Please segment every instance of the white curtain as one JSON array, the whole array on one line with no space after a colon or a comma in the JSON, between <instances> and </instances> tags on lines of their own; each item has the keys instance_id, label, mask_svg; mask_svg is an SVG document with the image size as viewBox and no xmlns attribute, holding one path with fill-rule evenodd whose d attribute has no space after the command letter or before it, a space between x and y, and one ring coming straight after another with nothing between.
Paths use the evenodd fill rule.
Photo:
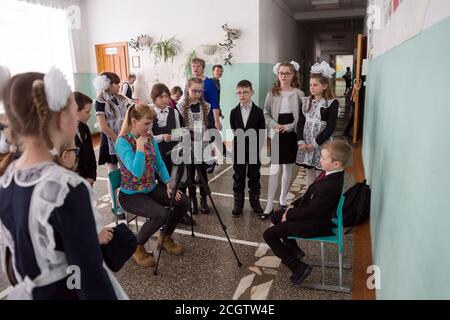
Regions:
<instances>
[{"instance_id":1,"label":"white curtain","mask_svg":"<svg viewBox=\"0 0 450 320\"><path fill-rule=\"evenodd\" d=\"M4 65L8 67L13 75L14 74L31 71L35 71L45 73L53 66L60 68L64 73L73 89L73 78L72 47L68 25L66 11L61 8L57 10L54 6L58 4L61 6L64 1L48 0L32 1L2 0L0 3L0 37L2 44L2 48L0 52L0 65ZM30 2L45 4L49 5L53 3L53 7L31 4Z\"/></svg>"}]
</instances>

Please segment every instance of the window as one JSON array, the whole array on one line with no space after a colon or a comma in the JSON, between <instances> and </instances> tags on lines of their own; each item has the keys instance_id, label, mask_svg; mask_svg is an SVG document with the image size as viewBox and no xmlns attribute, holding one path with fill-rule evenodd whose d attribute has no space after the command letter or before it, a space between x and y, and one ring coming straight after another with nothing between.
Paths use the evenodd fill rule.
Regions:
<instances>
[{"instance_id":1,"label":"window","mask_svg":"<svg viewBox=\"0 0 450 320\"><path fill-rule=\"evenodd\" d=\"M73 70L70 31L65 10L48 7L15 0L2 0L0 3L0 39L1 43L0 58L0 64L8 67L13 75L14 74L32 71L46 73L52 66L56 66L63 71L70 85L73 89Z\"/></svg>"}]
</instances>

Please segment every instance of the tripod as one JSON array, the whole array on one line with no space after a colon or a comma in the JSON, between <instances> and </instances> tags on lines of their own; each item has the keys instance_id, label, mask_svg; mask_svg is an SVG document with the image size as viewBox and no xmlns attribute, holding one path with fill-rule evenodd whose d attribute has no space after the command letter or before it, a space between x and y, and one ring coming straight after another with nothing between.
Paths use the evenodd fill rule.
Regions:
<instances>
[{"instance_id":1,"label":"tripod","mask_svg":"<svg viewBox=\"0 0 450 320\"><path fill-rule=\"evenodd\" d=\"M204 188L205 192L211 203L224 233L237 262L238 267L243 267L232 244L226 229L227 229L212 198L212 193L201 172L201 168L202 164L194 164L193 148L191 148L191 164L186 164L174 165L174 169L176 170L174 187L172 191L170 205L168 209L168 213L165 224L167 225L172 212L178 188L179 188L185 170L187 178L186 181L182 186L183 188L191 186L196 187L198 186ZM159 251L154 274L156 277L158 274L158 269L161 256L163 249L162 244ZM191 211L191 223L192 237L195 237L194 230L192 210ZM195 182L195 174L196 172L200 179L200 182ZM163 245L166 235L164 231L162 242ZM192 176L192 171L194 175Z\"/></svg>"}]
</instances>

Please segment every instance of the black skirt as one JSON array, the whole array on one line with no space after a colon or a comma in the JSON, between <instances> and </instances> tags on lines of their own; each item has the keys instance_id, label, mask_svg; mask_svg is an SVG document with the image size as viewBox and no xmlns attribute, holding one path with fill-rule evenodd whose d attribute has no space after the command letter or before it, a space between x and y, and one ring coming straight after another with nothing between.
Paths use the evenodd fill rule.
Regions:
<instances>
[{"instance_id":1,"label":"black skirt","mask_svg":"<svg viewBox=\"0 0 450 320\"><path fill-rule=\"evenodd\" d=\"M296 158L298 149L297 135L294 130L293 132L281 133L279 137L279 161L273 161L272 164L292 164L296 162ZM294 123L294 119L293 114L280 114L279 116L278 123L281 125L291 124Z\"/></svg>"},{"instance_id":2,"label":"black skirt","mask_svg":"<svg viewBox=\"0 0 450 320\"><path fill-rule=\"evenodd\" d=\"M99 153L99 158L98 165L112 164L115 165L118 163L118 159L116 155L110 155L109 149L108 140L107 136L103 133L101 135L101 141Z\"/></svg>"}]
</instances>

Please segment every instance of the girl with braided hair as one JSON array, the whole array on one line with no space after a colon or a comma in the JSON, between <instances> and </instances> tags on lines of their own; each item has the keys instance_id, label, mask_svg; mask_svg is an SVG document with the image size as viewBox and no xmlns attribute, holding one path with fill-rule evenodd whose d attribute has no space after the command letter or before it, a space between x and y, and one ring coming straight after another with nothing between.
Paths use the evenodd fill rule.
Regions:
<instances>
[{"instance_id":1,"label":"girl with braided hair","mask_svg":"<svg viewBox=\"0 0 450 320\"><path fill-rule=\"evenodd\" d=\"M201 128L201 139L203 139L203 135L207 129L212 128L209 119L209 113L212 106L203 99L204 81L198 78L193 78L188 81L186 95L184 101L176 106L183 118L183 121L186 128L192 130L197 131L197 127ZM198 214L198 207L196 195L196 186L189 186L189 196L191 200L191 208L193 214ZM202 187L200 187L201 203L201 212L205 214L209 214L210 210L207 203L207 197L206 190ZM195 167L201 167L200 172L207 184L208 182L208 178L206 168L206 163L202 162L201 165ZM203 161L203 148L199 150L194 149L194 151L198 151L202 154L196 154L194 159L199 159ZM191 171L191 177L195 177L195 168L192 164L190 167Z\"/></svg>"},{"instance_id":2,"label":"girl with braided hair","mask_svg":"<svg viewBox=\"0 0 450 320\"><path fill-rule=\"evenodd\" d=\"M27 73L17 75L10 79L5 68L0 67L0 100L3 100L7 118L11 129L13 142L21 147L23 152L19 159L13 161L13 157L7 157L0 166L0 236L4 246L0 246L0 260L7 261L6 257L10 257L9 279L14 279L16 284L8 295L8 299L46 299L50 300L61 299L77 300L82 299L125 299L126 295L104 263L99 243L97 226L92 205L93 196L91 187L83 178L57 165L54 161L54 151L73 140L77 129L77 107L72 93L61 71L53 68L46 75L39 73Z\"/></svg>"}]
</instances>

